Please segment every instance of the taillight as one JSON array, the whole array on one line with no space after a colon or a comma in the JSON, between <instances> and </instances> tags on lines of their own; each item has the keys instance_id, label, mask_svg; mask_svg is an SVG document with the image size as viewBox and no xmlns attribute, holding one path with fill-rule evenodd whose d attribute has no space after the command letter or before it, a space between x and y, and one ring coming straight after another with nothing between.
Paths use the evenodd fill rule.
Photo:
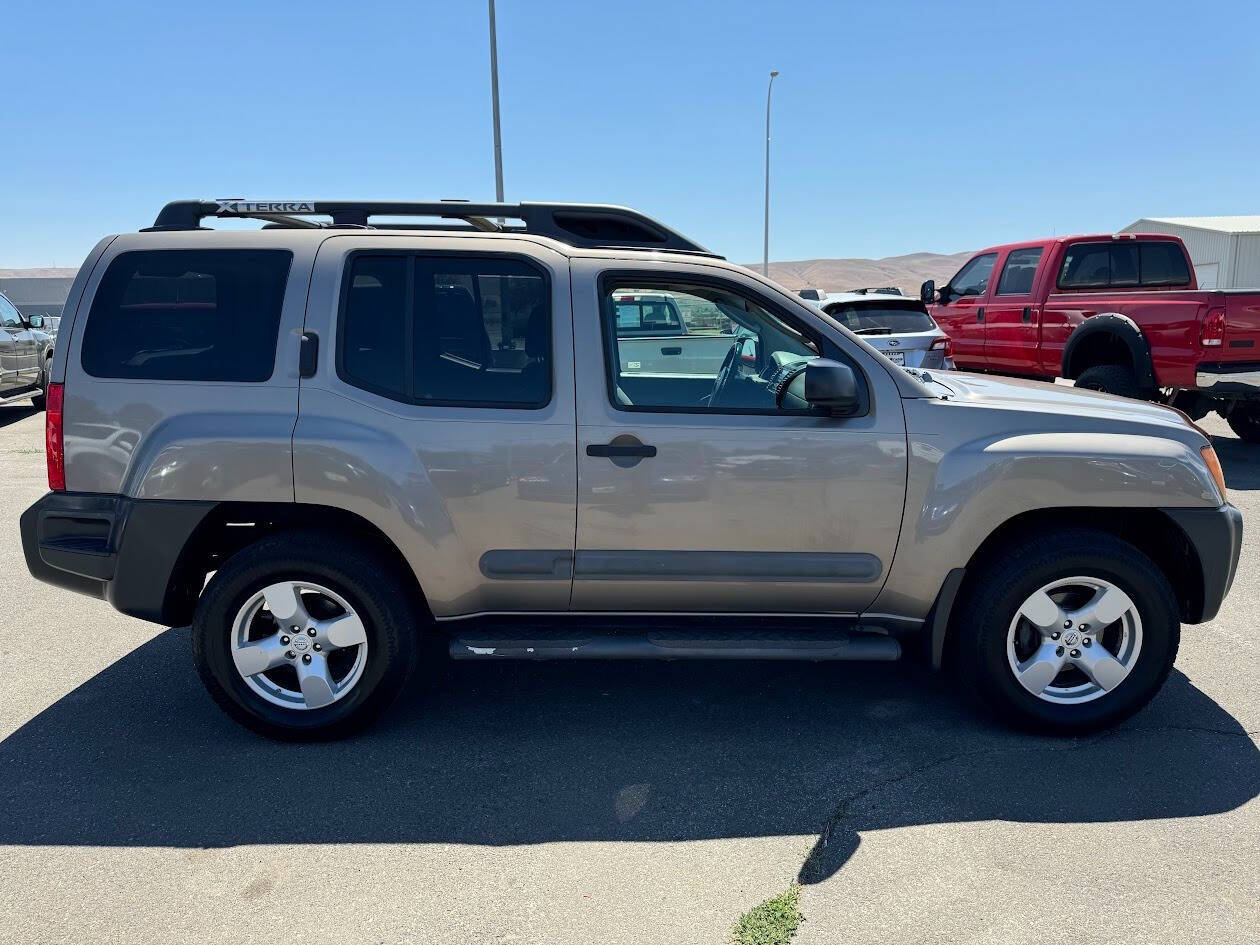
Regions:
<instances>
[{"instance_id":1,"label":"taillight","mask_svg":"<svg viewBox=\"0 0 1260 945\"><path fill-rule=\"evenodd\" d=\"M47 390L46 401L46 462L49 488L53 491L66 491L63 431L63 410L64 388L63 383L50 383Z\"/></svg>"},{"instance_id":2,"label":"taillight","mask_svg":"<svg viewBox=\"0 0 1260 945\"><path fill-rule=\"evenodd\" d=\"M952 339L946 336L934 339L930 346L932 350L943 350L943 355L947 358L952 357Z\"/></svg>"},{"instance_id":3,"label":"taillight","mask_svg":"<svg viewBox=\"0 0 1260 945\"><path fill-rule=\"evenodd\" d=\"M1226 312L1224 308L1210 309L1204 318L1201 330L1200 342L1204 346L1218 347L1222 345L1226 326Z\"/></svg>"}]
</instances>

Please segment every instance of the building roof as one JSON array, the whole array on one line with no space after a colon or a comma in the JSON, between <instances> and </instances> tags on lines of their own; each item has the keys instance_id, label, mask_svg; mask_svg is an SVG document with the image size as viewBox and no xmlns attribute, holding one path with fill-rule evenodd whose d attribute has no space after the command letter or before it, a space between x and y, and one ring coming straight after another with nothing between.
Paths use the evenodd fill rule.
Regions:
<instances>
[{"instance_id":1,"label":"building roof","mask_svg":"<svg viewBox=\"0 0 1260 945\"><path fill-rule=\"evenodd\" d=\"M1260 233L1260 215L1236 215L1228 216L1149 217L1143 218L1125 229L1131 229L1144 222L1168 224L1228 233Z\"/></svg>"}]
</instances>

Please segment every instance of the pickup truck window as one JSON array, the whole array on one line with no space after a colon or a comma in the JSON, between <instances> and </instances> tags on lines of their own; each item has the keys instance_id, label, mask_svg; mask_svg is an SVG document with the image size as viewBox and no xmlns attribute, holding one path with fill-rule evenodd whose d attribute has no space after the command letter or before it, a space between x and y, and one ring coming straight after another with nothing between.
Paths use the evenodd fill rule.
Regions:
<instances>
[{"instance_id":1,"label":"pickup truck window","mask_svg":"<svg viewBox=\"0 0 1260 945\"><path fill-rule=\"evenodd\" d=\"M1169 241L1114 241L1105 243L1081 243L1070 246L1065 253L1058 280L1058 288L1122 288L1189 285L1189 269L1179 245Z\"/></svg>"},{"instance_id":2,"label":"pickup truck window","mask_svg":"<svg viewBox=\"0 0 1260 945\"><path fill-rule=\"evenodd\" d=\"M989 278L997 258L997 253L989 253L977 257L968 262L955 276L950 282L951 295L957 297L983 295L987 288Z\"/></svg>"},{"instance_id":3,"label":"pickup truck window","mask_svg":"<svg viewBox=\"0 0 1260 945\"><path fill-rule=\"evenodd\" d=\"M343 289L338 342L338 373L347 383L401 402L438 406L537 408L547 404L551 392L549 287L543 272L517 259L383 254L353 255Z\"/></svg>"},{"instance_id":4,"label":"pickup truck window","mask_svg":"<svg viewBox=\"0 0 1260 945\"><path fill-rule=\"evenodd\" d=\"M659 294L647 295L638 295L626 293L615 298L617 331L619 335L636 334L677 334L684 330L677 303L671 298Z\"/></svg>"},{"instance_id":5,"label":"pickup truck window","mask_svg":"<svg viewBox=\"0 0 1260 945\"><path fill-rule=\"evenodd\" d=\"M6 328L20 328L24 326L18 311L6 297L0 294L0 323Z\"/></svg>"},{"instance_id":6,"label":"pickup truck window","mask_svg":"<svg viewBox=\"0 0 1260 945\"><path fill-rule=\"evenodd\" d=\"M796 329L744 296L715 286L679 284L649 288L624 283L606 287L603 306L608 352L607 365L610 377L610 398L618 408L697 412L779 413L770 382L783 366L818 356L816 346ZM623 300L630 297L656 299L667 297L683 319L687 331L671 336L626 334L622 329Z\"/></svg>"},{"instance_id":7,"label":"pickup truck window","mask_svg":"<svg viewBox=\"0 0 1260 945\"><path fill-rule=\"evenodd\" d=\"M1026 295L1031 293L1037 268L1043 253L1042 246L1012 250L1006 259L996 291L996 295Z\"/></svg>"}]
</instances>

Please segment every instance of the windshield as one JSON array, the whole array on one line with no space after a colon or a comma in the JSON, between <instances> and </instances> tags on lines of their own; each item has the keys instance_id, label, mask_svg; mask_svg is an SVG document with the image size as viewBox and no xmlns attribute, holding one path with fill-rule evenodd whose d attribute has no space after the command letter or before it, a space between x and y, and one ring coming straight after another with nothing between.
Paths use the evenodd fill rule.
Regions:
<instances>
[{"instance_id":1,"label":"windshield","mask_svg":"<svg viewBox=\"0 0 1260 945\"><path fill-rule=\"evenodd\" d=\"M892 334L930 331L936 326L928 314L913 305L898 306L894 303L877 305L857 304L834 304L824 308L830 315L856 334Z\"/></svg>"}]
</instances>

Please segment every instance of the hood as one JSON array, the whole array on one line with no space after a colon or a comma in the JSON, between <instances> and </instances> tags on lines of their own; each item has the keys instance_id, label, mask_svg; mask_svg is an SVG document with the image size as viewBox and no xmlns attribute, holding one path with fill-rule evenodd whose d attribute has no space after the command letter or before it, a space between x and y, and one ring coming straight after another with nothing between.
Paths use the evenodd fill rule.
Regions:
<instances>
[{"instance_id":1,"label":"hood","mask_svg":"<svg viewBox=\"0 0 1260 945\"><path fill-rule=\"evenodd\" d=\"M1111 421L1144 426L1157 426L1182 432L1197 429L1178 411L1165 406L1054 383L958 372L931 372L932 387L949 389L953 400L993 408L1004 408L1026 412L1041 412L1092 420Z\"/></svg>"}]
</instances>

